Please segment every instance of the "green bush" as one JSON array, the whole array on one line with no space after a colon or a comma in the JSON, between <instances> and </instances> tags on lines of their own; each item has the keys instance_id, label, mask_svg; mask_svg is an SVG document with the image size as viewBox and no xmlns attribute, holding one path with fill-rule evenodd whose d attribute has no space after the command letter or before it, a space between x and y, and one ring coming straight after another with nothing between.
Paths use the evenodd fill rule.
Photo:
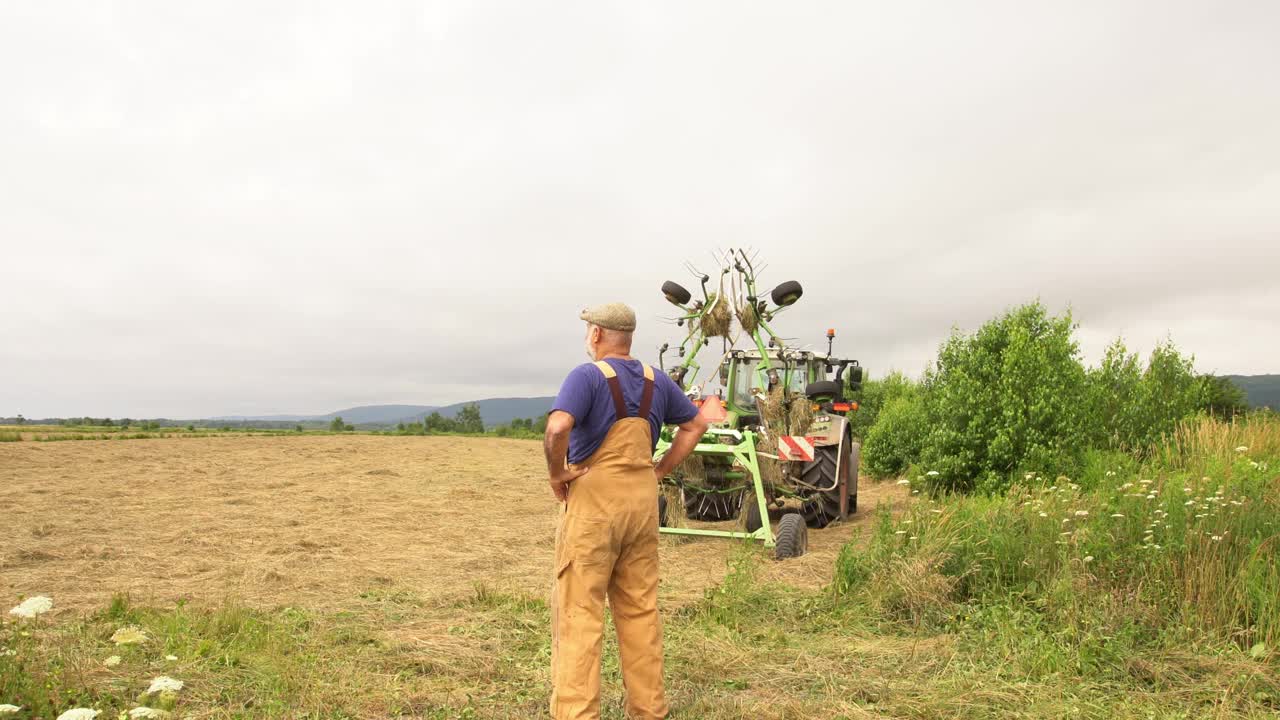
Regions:
<instances>
[{"instance_id":1,"label":"green bush","mask_svg":"<svg viewBox=\"0 0 1280 720\"><path fill-rule=\"evenodd\" d=\"M1046 471L1071 473L1078 466L1083 450L1085 379L1070 313L1053 318L1039 302L1016 308L981 327L973 336L955 333L941 348L935 365L927 372L924 385L926 418L929 430L922 447L921 462L935 473L932 484L938 489L1001 491L1020 468L1030 466Z\"/></svg>"},{"instance_id":2,"label":"green bush","mask_svg":"<svg viewBox=\"0 0 1280 720\"><path fill-rule=\"evenodd\" d=\"M906 395L914 395L918 385L903 373L895 371L878 380L870 379L863 381L861 390L849 394L849 399L856 401L859 407L850 417L850 424L854 437L865 439L882 412L893 400Z\"/></svg>"},{"instance_id":3,"label":"green bush","mask_svg":"<svg viewBox=\"0 0 1280 720\"><path fill-rule=\"evenodd\" d=\"M912 391L892 399L878 414L878 419L866 435L862 445L862 464L871 476L880 478L895 477L905 472L909 466L919 458L927 426L923 401L918 392Z\"/></svg>"},{"instance_id":4,"label":"green bush","mask_svg":"<svg viewBox=\"0 0 1280 720\"><path fill-rule=\"evenodd\" d=\"M987 323L971 336L956 331L940 348L938 356L918 387L899 375L868 387L864 401L871 405L872 424L865 434L864 455L872 475L893 477L917 462L929 470L928 483L934 491L967 491L1002 492L1028 471L1079 478L1091 450L1120 450L1141 459L1202 407L1232 407L1231 395L1193 371L1193 360L1167 341L1155 347L1145 367L1118 339L1108 348L1098 368L1086 369L1081 360L1070 313L1054 317L1038 302L1018 307Z\"/></svg>"}]
</instances>

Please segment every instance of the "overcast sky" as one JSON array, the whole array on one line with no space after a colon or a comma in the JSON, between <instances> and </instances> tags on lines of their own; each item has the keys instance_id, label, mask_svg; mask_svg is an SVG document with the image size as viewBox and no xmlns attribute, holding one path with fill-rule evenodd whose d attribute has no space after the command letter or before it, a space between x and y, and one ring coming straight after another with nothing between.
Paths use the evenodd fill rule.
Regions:
<instances>
[{"instance_id":1,"label":"overcast sky","mask_svg":"<svg viewBox=\"0 0 1280 720\"><path fill-rule=\"evenodd\" d=\"M245 3L95 2L4 3L0 23L0 415L175 417L286 412L321 413L360 403L440 404L484 397L553 394L566 370L583 360L581 306L615 299L633 304L640 318L636 354L656 362L656 345L676 335L658 288L668 278L694 285L681 262L712 270L715 248L753 246L769 261L763 284L798 278L807 294L777 329L820 348L826 327L838 328L837 352L860 359L876 376L893 367L918 374L954 325L968 330L1009 306L1040 297L1056 312L1072 308L1090 361L1118 334L1144 353L1166 335L1195 355L1201 371L1280 373L1280 4L1273 2L667 2Z\"/></svg>"}]
</instances>

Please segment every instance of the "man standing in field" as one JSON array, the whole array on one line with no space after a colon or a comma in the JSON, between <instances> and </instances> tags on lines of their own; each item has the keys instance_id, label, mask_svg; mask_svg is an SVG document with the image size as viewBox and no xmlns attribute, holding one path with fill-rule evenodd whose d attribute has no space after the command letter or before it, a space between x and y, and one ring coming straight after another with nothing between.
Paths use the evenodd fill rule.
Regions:
<instances>
[{"instance_id":1,"label":"man standing in field","mask_svg":"<svg viewBox=\"0 0 1280 720\"><path fill-rule=\"evenodd\" d=\"M629 356L636 315L626 304L614 303L584 310L580 317L587 322L586 351L593 362L576 367L565 379L548 419L544 444L552 493L566 505L557 530L552 615L552 678L551 715L558 720L600 719L600 681L605 599L607 594L617 632L628 717L638 720L666 718L669 712L664 693L662 635L657 605L658 569L658 481L690 454L708 424L672 379ZM655 467L652 458L658 434L664 423L680 426L672 446Z\"/></svg>"}]
</instances>

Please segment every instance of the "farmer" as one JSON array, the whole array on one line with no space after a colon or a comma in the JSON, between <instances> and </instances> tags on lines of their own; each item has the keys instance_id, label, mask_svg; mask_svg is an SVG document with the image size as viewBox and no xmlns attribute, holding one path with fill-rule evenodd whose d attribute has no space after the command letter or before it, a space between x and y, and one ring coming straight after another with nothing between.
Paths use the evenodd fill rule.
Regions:
<instances>
[{"instance_id":1,"label":"farmer","mask_svg":"<svg viewBox=\"0 0 1280 720\"><path fill-rule=\"evenodd\" d=\"M671 378L630 356L636 314L624 304L614 303L584 310L579 317L586 321L586 352L593 362L578 366L565 378L548 419L544 445L552 492L565 506L557 531L552 604L551 714L558 720L600 719L600 680L605 600L607 595L616 628L628 717L638 720L665 718L669 714L664 692L662 634L657 605L658 571L658 481L690 454L708 425L698 410ZM671 448L655 466L652 459L659 431L664 424L679 425Z\"/></svg>"}]
</instances>

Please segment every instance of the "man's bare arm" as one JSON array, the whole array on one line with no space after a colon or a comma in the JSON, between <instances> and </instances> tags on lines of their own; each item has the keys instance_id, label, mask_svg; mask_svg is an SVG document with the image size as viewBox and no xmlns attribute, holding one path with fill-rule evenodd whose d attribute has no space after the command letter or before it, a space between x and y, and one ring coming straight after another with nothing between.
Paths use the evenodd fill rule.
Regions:
<instances>
[{"instance_id":1,"label":"man's bare arm","mask_svg":"<svg viewBox=\"0 0 1280 720\"><path fill-rule=\"evenodd\" d=\"M692 419L679 425L671 446L655 466L655 474L660 479L671 473L693 450L702 437L710 423L699 413Z\"/></svg>"},{"instance_id":2,"label":"man's bare arm","mask_svg":"<svg viewBox=\"0 0 1280 720\"><path fill-rule=\"evenodd\" d=\"M587 472L589 468L580 468L572 471L566 466L566 462L570 433L576 421L571 414L563 411L553 411L548 418L544 439L544 449L548 470L550 486L556 498L562 502L567 501L568 484Z\"/></svg>"}]
</instances>

